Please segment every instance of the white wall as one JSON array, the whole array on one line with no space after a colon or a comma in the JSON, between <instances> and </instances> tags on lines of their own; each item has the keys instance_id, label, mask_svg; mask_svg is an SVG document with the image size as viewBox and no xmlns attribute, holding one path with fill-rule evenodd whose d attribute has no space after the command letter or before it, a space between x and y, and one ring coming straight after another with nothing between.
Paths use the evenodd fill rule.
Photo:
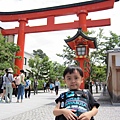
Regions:
<instances>
[{"instance_id":1,"label":"white wall","mask_svg":"<svg viewBox=\"0 0 120 120\"><path fill-rule=\"evenodd\" d=\"M120 66L120 55L119 55L117 56L116 57L116 66Z\"/></svg>"}]
</instances>

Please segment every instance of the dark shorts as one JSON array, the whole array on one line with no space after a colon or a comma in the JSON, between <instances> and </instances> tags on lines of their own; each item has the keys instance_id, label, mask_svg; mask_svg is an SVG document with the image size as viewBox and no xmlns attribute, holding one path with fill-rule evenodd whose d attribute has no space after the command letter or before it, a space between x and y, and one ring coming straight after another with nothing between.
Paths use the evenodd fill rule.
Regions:
<instances>
[{"instance_id":1,"label":"dark shorts","mask_svg":"<svg viewBox=\"0 0 120 120\"><path fill-rule=\"evenodd\" d=\"M3 89L0 89L0 93L3 93Z\"/></svg>"},{"instance_id":2,"label":"dark shorts","mask_svg":"<svg viewBox=\"0 0 120 120\"><path fill-rule=\"evenodd\" d=\"M53 90L55 88L50 88L50 90Z\"/></svg>"}]
</instances>

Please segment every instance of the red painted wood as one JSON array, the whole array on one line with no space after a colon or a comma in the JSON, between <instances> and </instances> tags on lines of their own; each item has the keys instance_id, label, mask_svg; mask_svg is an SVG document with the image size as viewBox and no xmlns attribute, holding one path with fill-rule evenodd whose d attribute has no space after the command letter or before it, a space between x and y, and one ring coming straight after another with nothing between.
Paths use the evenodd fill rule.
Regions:
<instances>
[{"instance_id":1,"label":"red painted wood","mask_svg":"<svg viewBox=\"0 0 120 120\"><path fill-rule=\"evenodd\" d=\"M7 14L3 15L5 14L0 15L0 21L4 22L17 21L20 19L27 18L27 20L31 20L35 19L46 18L49 16L60 16L69 15L76 14L80 11L82 10L86 10L88 13L91 12L99 11L113 8L114 2L114 0L106 0L103 2L96 3L94 4L90 4L82 6L75 7L65 8L59 9L59 8L55 10L51 10L45 11L44 10L40 12L26 13L24 11L24 14L15 14L5 15Z\"/></svg>"},{"instance_id":2,"label":"red painted wood","mask_svg":"<svg viewBox=\"0 0 120 120\"><path fill-rule=\"evenodd\" d=\"M82 31L85 31L83 32L87 31L87 22L86 17L88 14L89 13L85 10L80 10L78 14L77 15L79 18L79 28L82 28Z\"/></svg>"},{"instance_id":3,"label":"red painted wood","mask_svg":"<svg viewBox=\"0 0 120 120\"><path fill-rule=\"evenodd\" d=\"M26 23L27 22L26 19L21 19L23 20L19 20L19 24L18 37L17 44L20 48L20 52L19 50L16 54L16 56L21 56L21 59L15 59L15 65L19 67L19 69L17 72L18 75L20 72L21 71L18 71L22 69L23 69L24 61L24 51L25 39L25 35L24 31Z\"/></svg>"},{"instance_id":4,"label":"red painted wood","mask_svg":"<svg viewBox=\"0 0 120 120\"><path fill-rule=\"evenodd\" d=\"M36 26L28 27L30 26L25 26L25 31L23 32L27 33L31 33L44 32L54 31L65 30L76 29L80 28L79 25L79 21L75 21L70 23L54 24L51 24L53 23L46 25L40 26ZM94 20L87 20L87 28L97 27L108 26L110 25L110 19L108 18L109 19ZM3 35L7 35L16 34L18 33L18 27L15 27L17 28L1 30L1 32Z\"/></svg>"}]
</instances>

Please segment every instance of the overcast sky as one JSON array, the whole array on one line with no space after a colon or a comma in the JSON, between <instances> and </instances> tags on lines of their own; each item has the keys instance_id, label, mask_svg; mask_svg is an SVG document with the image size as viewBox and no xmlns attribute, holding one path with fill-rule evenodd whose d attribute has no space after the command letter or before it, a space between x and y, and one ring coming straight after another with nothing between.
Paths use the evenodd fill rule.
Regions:
<instances>
[{"instance_id":1,"label":"overcast sky","mask_svg":"<svg viewBox=\"0 0 120 120\"><path fill-rule=\"evenodd\" d=\"M74 30L67 30L51 32L37 33L26 34L25 39L25 51L31 53L35 50L40 49L44 52L49 56L51 60L56 61L60 63L62 63L63 60L59 57L56 56L56 53L58 53L62 54L63 46L63 45L67 44L63 41L68 37L66 36L73 36L76 34L77 30L76 29ZM73 2L87 1L85 0L0 0L0 12L18 11L25 10L33 9L42 8L48 7L61 5L75 3ZM103 27L106 34L110 32L108 31L112 31L118 34L119 36L120 32L120 1L114 4L114 8L112 9L107 10L98 12L90 13L88 14L87 19L91 19L93 20L111 18L111 26ZM77 16L75 15L71 16L61 17L55 19L55 23L68 22L73 22L74 20L78 20ZM4 29L17 27L18 26L18 22L10 22L12 23L4 22L5 23L0 22L0 27L3 27ZM28 21L28 25L31 26L36 26L46 24L46 19L36 20ZM90 30L97 30L100 28L90 28L92 29L87 29ZM15 36L16 40L17 40L17 35Z\"/></svg>"}]
</instances>

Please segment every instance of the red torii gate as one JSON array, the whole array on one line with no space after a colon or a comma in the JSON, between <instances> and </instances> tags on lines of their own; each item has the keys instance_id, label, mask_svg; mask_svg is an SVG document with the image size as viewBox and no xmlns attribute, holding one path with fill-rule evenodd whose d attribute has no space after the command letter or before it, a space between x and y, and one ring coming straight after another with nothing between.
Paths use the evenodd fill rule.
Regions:
<instances>
[{"instance_id":1,"label":"red torii gate","mask_svg":"<svg viewBox=\"0 0 120 120\"><path fill-rule=\"evenodd\" d=\"M16 64L19 68L19 69L23 69L24 55L24 54L25 34L29 33L44 32L62 30L75 29L82 28L82 31L87 31L87 28L102 26L106 26L110 25L110 19L92 20L88 19L87 21L86 17L90 11L91 12L92 12L104 10L113 8L114 2L118 0L91 0L93 1L88 1L80 3L77 3L59 6L45 8L30 10L23 11L9 12L0 12L0 21L3 22L11 22L18 21L20 26L12 29L5 29L1 30L1 32L3 35L7 35L18 34L18 36L17 45L20 46L20 51L16 53L17 56L21 56L23 58L21 59L16 59L15 62L15 66ZM74 22L57 24L54 23L55 17L68 15L72 15L75 14L78 16L79 20ZM34 26L30 27L31 26L25 26L29 19L30 20L36 19L40 19L41 18L47 18L47 25L38 26ZM18 70L17 73L19 74L20 71Z\"/></svg>"}]
</instances>

